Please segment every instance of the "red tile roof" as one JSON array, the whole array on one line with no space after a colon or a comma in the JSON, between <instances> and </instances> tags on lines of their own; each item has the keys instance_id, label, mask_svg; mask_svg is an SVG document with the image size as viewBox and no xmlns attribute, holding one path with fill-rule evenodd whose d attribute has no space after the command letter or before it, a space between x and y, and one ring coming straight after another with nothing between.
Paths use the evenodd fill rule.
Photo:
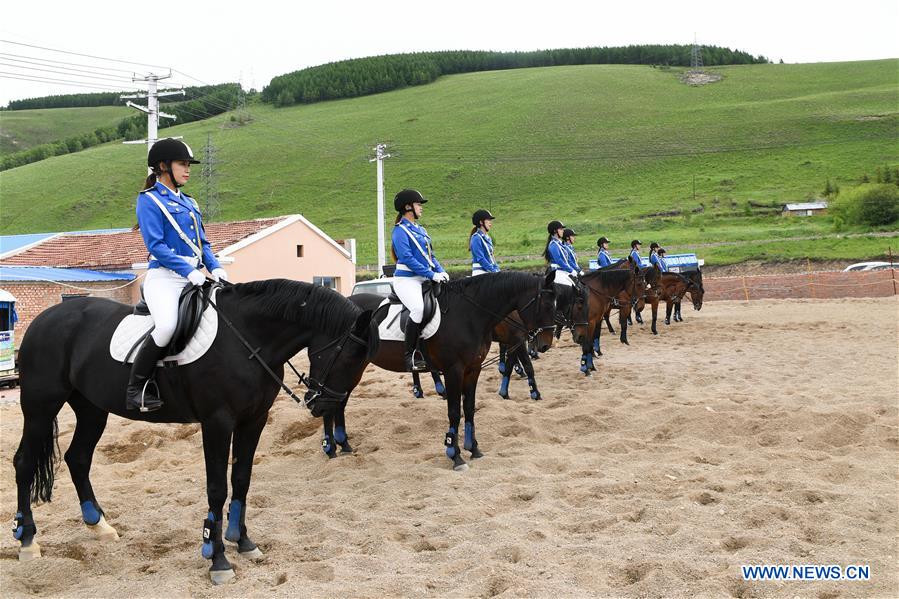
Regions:
<instances>
[{"instance_id":1,"label":"red tile roof","mask_svg":"<svg viewBox=\"0 0 899 599\"><path fill-rule=\"evenodd\" d=\"M92 268L104 270L115 270L130 269L133 263L147 262L148 254L139 231L83 235L65 233L49 239L25 251L3 259L2 265L19 265L76 268ZM281 217L207 224L204 229L215 254L243 239L278 223L288 217Z\"/></svg>"}]
</instances>

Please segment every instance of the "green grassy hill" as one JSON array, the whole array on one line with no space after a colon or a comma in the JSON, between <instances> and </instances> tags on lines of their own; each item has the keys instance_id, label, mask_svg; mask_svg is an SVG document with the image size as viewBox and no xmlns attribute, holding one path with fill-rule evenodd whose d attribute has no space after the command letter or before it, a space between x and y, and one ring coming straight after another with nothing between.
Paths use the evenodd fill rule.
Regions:
<instances>
[{"instance_id":1,"label":"green grassy hill","mask_svg":"<svg viewBox=\"0 0 899 599\"><path fill-rule=\"evenodd\" d=\"M828 177L845 189L881 164L899 164L899 59L849 63L715 67L724 80L697 88L682 84L676 71L621 65L568 66L466 74L442 78L433 84L367 97L279 109L264 105L251 106L253 123L232 128L226 115L165 130L167 134L183 136L199 154L209 133L217 149L222 220L301 212L335 238L357 237L361 263L375 260L375 166L367 161L375 142L386 141L393 156L385 165L388 201L400 187L417 187L429 198L424 219L442 258L465 258L471 212L486 206L498 216L494 229L500 255L537 255L543 248L546 221L557 217L580 233L578 247L588 251L599 234L607 234L622 249L634 237L658 241L675 251L693 244L824 235L824 239L705 248L708 261L731 262L752 257L862 258L882 254L888 244L883 238L863 237L834 242L829 218L789 219L748 205L799 201L820 194ZM112 144L2 172L2 234L132 225L133 200L144 178L143 147ZM198 169L186 190L204 204Z\"/></svg>"},{"instance_id":2,"label":"green grassy hill","mask_svg":"<svg viewBox=\"0 0 899 599\"><path fill-rule=\"evenodd\" d=\"M62 140L68 137L89 133L100 127L114 126L123 118L136 112L124 106L105 106L99 107L40 109L32 110L8 110L0 111L0 155L26 150L41 144Z\"/></svg>"}]
</instances>

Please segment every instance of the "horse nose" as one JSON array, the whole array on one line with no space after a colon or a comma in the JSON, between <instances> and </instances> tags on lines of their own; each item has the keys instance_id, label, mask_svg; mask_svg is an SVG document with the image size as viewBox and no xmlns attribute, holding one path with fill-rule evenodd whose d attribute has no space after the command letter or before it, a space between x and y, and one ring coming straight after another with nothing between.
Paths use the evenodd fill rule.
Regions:
<instances>
[{"instance_id":1,"label":"horse nose","mask_svg":"<svg viewBox=\"0 0 899 599\"><path fill-rule=\"evenodd\" d=\"M543 353L547 351L550 347L551 346L547 343L542 343L538 348L538 353Z\"/></svg>"}]
</instances>

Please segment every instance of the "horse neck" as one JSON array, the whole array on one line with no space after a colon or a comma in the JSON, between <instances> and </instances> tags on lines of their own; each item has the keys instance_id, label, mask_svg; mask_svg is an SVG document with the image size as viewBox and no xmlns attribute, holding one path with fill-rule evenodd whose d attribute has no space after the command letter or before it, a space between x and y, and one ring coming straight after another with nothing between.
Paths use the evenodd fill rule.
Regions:
<instances>
[{"instance_id":1,"label":"horse neck","mask_svg":"<svg viewBox=\"0 0 899 599\"><path fill-rule=\"evenodd\" d=\"M492 281L486 277L477 277L471 280L467 290L463 289L462 293L467 293L471 299L493 314L489 314L484 310L475 310L478 312L483 313L486 321L493 327L518 308L524 306L529 300L537 298L537 280L526 276L518 276L514 273L499 273L491 275ZM491 285L499 277L508 277L510 283L509 288L501 288L502 293L497 293L498 289Z\"/></svg>"},{"instance_id":2,"label":"horse neck","mask_svg":"<svg viewBox=\"0 0 899 599\"><path fill-rule=\"evenodd\" d=\"M627 288L628 283L630 283L632 274L628 271L623 269L615 269L607 271L600 271L598 276L594 276L587 279L587 284L592 286L595 290L610 297L615 297Z\"/></svg>"}]
</instances>

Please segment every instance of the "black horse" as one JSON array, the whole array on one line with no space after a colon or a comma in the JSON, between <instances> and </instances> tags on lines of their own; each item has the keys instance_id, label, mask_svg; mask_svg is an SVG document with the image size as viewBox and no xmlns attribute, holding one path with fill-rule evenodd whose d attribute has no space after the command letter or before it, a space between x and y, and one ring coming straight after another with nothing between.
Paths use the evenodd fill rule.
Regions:
<instances>
[{"instance_id":1,"label":"black horse","mask_svg":"<svg viewBox=\"0 0 899 599\"><path fill-rule=\"evenodd\" d=\"M680 274L693 283L688 289L694 309L697 311L701 310L703 301L704 291L701 268L694 270L685 271ZM674 312L673 319L677 322L682 322L683 318L681 314L681 302L677 302L674 307Z\"/></svg>"},{"instance_id":2,"label":"black horse","mask_svg":"<svg viewBox=\"0 0 899 599\"><path fill-rule=\"evenodd\" d=\"M324 410L323 405L343 402L362 376L362 372L378 347L378 333L370 312L364 312L332 290L283 279L225 286L214 300L220 315L216 339L207 354L191 364L158 371L157 380L165 405L151 414L125 410L125 390L130 368L110 357L110 339L118 323L132 310L131 306L100 298L76 299L48 308L35 319L24 336L19 355L24 432L14 459L19 506L13 535L21 542L20 561L40 557L31 503L51 500L55 466L58 460L57 413L68 402L78 421L65 459L78 495L84 521L100 538L119 538L106 522L89 480L92 457L110 413L130 419L159 423L200 422L206 466L208 516L204 524L203 557L211 559L210 576L216 585L234 577L222 538L222 512L228 489L227 473L230 453L234 458L231 473L232 496L225 539L236 542L239 553L255 559L263 555L246 534L246 502L255 450L275 397L282 386L283 364L303 348L309 348L310 371L305 402L315 416Z\"/></svg>"},{"instance_id":3,"label":"black horse","mask_svg":"<svg viewBox=\"0 0 899 599\"><path fill-rule=\"evenodd\" d=\"M489 350L494 328L516 309L524 322L521 326L536 340L538 351L543 352L552 346L556 297L551 273L544 278L522 273L501 272L493 274L456 280L444 284L439 299L442 314L440 328L431 338L423 342L425 357L430 366L444 374L449 425L444 441L447 457L452 460L454 469L463 470L468 468L458 445L457 433L461 414L460 405L464 396L464 448L471 452L472 459L482 457L475 435L474 413L476 388L482 364ZM336 456L336 443L344 452L353 451L346 436L345 405L334 413L325 413L323 448L330 458ZM404 372L404 343L396 341L382 341L378 352L373 361L379 367L396 372ZM365 310L376 309L384 297L370 294L351 295L350 300ZM374 320L382 317L382 311L375 313Z\"/></svg>"}]
</instances>

